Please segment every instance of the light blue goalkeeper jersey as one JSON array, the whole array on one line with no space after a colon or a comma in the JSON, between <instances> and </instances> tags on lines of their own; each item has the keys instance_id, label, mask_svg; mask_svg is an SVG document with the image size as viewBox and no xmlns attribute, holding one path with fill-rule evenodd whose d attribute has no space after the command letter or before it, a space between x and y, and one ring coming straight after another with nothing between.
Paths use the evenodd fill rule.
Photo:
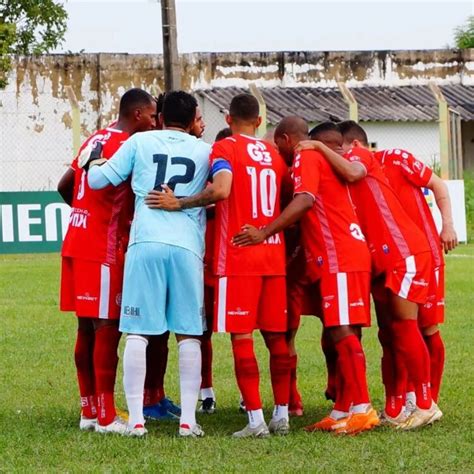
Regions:
<instances>
[{"instance_id":1,"label":"light blue goalkeeper jersey","mask_svg":"<svg viewBox=\"0 0 474 474\"><path fill-rule=\"evenodd\" d=\"M170 212L149 208L143 201L150 190L155 189L160 190L163 183L167 184L178 197L188 196L201 192L206 185L209 174L209 161L210 145L186 133L169 130L136 133L125 142L109 161L100 167L105 177L115 186L126 180L131 174L131 183L135 196L135 212L131 229L129 246L144 242L158 242L188 249L202 258L204 253L205 212L204 208L196 208L175 212Z\"/></svg>"}]
</instances>

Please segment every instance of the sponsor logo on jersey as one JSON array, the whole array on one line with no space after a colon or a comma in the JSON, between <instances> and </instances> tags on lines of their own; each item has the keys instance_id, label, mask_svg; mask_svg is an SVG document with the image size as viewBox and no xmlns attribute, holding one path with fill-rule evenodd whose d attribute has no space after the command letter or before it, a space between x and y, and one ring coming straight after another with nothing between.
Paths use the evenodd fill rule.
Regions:
<instances>
[{"instance_id":1,"label":"sponsor logo on jersey","mask_svg":"<svg viewBox=\"0 0 474 474\"><path fill-rule=\"evenodd\" d=\"M87 221L90 214L88 210L76 208L73 208L73 209L70 215L69 222L72 227L87 229Z\"/></svg>"},{"instance_id":2,"label":"sponsor logo on jersey","mask_svg":"<svg viewBox=\"0 0 474 474\"><path fill-rule=\"evenodd\" d=\"M280 239L280 234L276 234L274 235L269 237L262 243L267 244L282 244L281 237Z\"/></svg>"},{"instance_id":3,"label":"sponsor logo on jersey","mask_svg":"<svg viewBox=\"0 0 474 474\"><path fill-rule=\"evenodd\" d=\"M412 285L417 286L427 287L428 286L428 282L425 282L427 281L423 279L417 280L413 279L412 281Z\"/></svg>"},{"instance_id":4,"label":"sponsor logo on jersey","mask_svg":"<svg viewBox=\"0 0 474 474\"><path fill-rule=\"evenodd\" d=\"M140 308L138 307L128 306L124 306L123 310L123 314L126 316L133 317L140 317Z\"/></svg>"},{"instance_id":5,"label":"sponsor logo on jersey","mask_svg":"<svg viewBox=\"0 0 474 474\"><path fill-rule=\"evenodd\" d=\"M349 304L350 307L364 307L365 305L363 300L361 299L363 298L359 298L358 300Z\"/></svg>"},{"instance_id":6,"label":"sponsor logo on jersey","mask_svg":"<svg viewBox=\"0 0 474 474\"><path fill-rule=\"evenodd\" d=\"M85 295L78 295L76 298L77 300L82 301L86 301L93 302L98 300L98 297L94 296L92 296L88 293L83 294Z\"/></svg>"},{"instance_id":7,"label":"sponsor logo on jersey","mask_svg":"<svg viewBox=\"0 0 474 474\"><path fill-rule=\"evenodd\" d=\"M247 316L249 315L249 311L247 310L243 310L239 307L238 307L234 310L230 310L228 311L228 315L233 316Z\"/></svg>"},{"instance_id":8,"label":"sponsor logo on jersey","mask_svg":"<svg viewBox=\"0 0 474 474\"><path fill-rule=\"evenodd\" d=\"M272 160L271 153L267 149L263 142L258 141L254 143L249 143L247 146L247 152L250 157L255 161L263 165L272 165Z\"/></svg>"}]
</instances>

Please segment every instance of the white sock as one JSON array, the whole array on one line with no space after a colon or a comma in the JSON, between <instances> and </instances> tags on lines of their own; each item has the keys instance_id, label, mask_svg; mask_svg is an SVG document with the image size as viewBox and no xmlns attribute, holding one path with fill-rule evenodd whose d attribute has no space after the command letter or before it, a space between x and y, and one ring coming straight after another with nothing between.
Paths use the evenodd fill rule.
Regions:
<instances>
[{"instance_id":1,"label":"white sock","mask_svg":"<svg viewBox=\"0 0 474 474\"><path fill-rule=\"evenodd\" d=\"M143 395L146 372L146 348L148 344L148 340L144 337L136 335L127 335L123 359L123 371L124 369L123 382L129 414L129 419L128 423L131 428L138 424L145 425L143 414Z\"/></svg>"},{"instance_id":2,"label":"white sock","mask_svg":"<svg viewBox=\"0 0 474 474\"><path fill-rule=\"evenodd\" d=\"M212 387L207 387L209 388L202 388L200 391L200 396L201 400L205 400L207 398L213 398L211 399L215 400L215 394Z\"/></svg>"},{"instance_id":3,"label":"white sock","mask_svg":"<svg viewBox=\"0 0 474 474\"><path fill-rule=\"evenodd\" d=\"M289 418L288 409L288 405L275 405L274 408L272 419L275 421L280 421L278 420L284 419L288 420Z\"/></svg>"},{"instance_id":4,"label":"white sock","mask_svg":"<svg viewBox=\"0 0 474 474\"><path fill-rule=\"evenodd\" d=\"M413 390L412 392L407 392L406 394L405 401L406 399L405 403L410 402L414 405L412 406L416 406L416 394Z\"/></svg>"},{"instance_id":5,"label":"white sock","mask_svg":"<svg viewBox=\"0 0 474 474\"><path fill-rule=\"evenodd\" d=\"M371 404L369 403L365 403L361 404L353 405L351 408L351 413L359 414L362 413L367 413L371 406Z\"/></svg>"},{"instance_id":6,"label":"white sock","mask_svg":"<svg viewBox=\"0 0 474 474\"><path fill-rule=\"evenodd\" d=\"M249 424L251 428L255 428L261 424L264 420L263 412L262 408L257 410L251 410L247 411L249 422Z\"/></svg>"},{"instance_id":7,"label":"white sock","mask_svg":"<svg viewBox=\"0 0 474 474\"><path fill-rule=\"evenodd\" d=\"M196 424L195 411L196 413L196 406L199 396L201 381L201 352L200 341L196 339L184 339L178 343L180 383L180 394L181 410L180 425L186 424L192 427Z\"/></svg>"},{"instance_id":8,"label":"white sock","mask_svg":"<svg viewBox=\"0 0 474 474\"><path fill-rule=\"evenodd\" d=\"M348 412L345 412L333 409L330 414L329 416L334 419L337 420L344 418L345 418L350 415L349 414Z\"/></svg>"}]
</instances>

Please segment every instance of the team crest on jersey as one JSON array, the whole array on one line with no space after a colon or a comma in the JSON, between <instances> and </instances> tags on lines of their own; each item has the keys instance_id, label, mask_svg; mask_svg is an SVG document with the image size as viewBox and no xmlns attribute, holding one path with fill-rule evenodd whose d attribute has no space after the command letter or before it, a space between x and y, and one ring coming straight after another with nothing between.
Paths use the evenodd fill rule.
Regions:
<instances>
[{"instance_id":1,"label":"team crest on jersey","mask_svg":"<svg viewBox=\"0 0 474 474\"><path fill-rule=\"evenodd\" d=\"M247 146L247 151L249 155L254 161L258 162L263 165L272 165L272 158L270 153L267 149L265 143L258 141L254 143L249 143Z\"/></svg>"}]
</instances>

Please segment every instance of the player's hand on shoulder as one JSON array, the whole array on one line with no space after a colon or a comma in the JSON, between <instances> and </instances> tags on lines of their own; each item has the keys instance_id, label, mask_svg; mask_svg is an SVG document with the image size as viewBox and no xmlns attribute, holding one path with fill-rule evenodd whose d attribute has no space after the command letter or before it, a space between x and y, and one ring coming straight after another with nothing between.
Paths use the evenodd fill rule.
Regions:
<instances>
[{"instance_id":1,"label":"player's hand on shoulder","mask_svg":"<svg viewBox=\"0 0 474 474\"><path fill-rule=\"evenodd\" d=\"M301 141L296 145L295 150L297 152L304 150L313 150L320 151L320 148L321 142L313 140L304 140L302 141Z\"/></svg>"},{"instance_id":2,"label":"player's hand on shoulder","mask_svg":"<svg viewBox=\"0 0 474 474\"><path fill-rule=\"evenodd\" d=\"M251 225L245 224L247 225L242 226L242 231L234 236L232 239L232 243L236 246L241 247L260 244L267 238L263 229L258 229Z\"/></svg>"},{"instance_id":3,"label":"player's hand on shoulder","mask_svg":"<svg viewBox=\"0 0 474 474\"><path fill-rule=\"evenodd\" d=\"M148 207L154 209L158 209L170 211L176 211L181 210L180 200L175 196L173 192L166 184L161 185L163 191L155 190L150 191L145 198L145 202Z\"/></svg>"},{"instance_id":4,"label":"player's hand on shoulder","mask_svg":"<svg viewBox=\"0 0 474 474\"><path fill-rule=\"evenodd\" d=\"M441 242L445 253L447 253L455 248L458 244L457 236L453 225L452 224L443 226L440 235Z\"/></svg>"}]
</instances>

